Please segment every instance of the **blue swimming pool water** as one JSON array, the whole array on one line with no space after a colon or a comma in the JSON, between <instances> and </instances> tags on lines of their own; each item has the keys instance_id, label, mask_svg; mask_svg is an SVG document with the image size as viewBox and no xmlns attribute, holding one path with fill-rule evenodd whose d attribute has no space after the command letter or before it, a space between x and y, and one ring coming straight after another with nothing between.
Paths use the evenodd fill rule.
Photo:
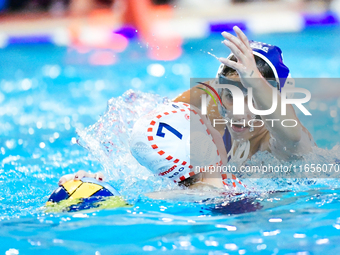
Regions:
<instances>
[{"instance_id":1,"label":"blue swimming pool water","mask_svg":"<svg viewBox=\"0 0 340 255\"><path fill-rule=\"evenodd\" d=\"M214 199L183 197L175 201L155 201L144 197L143 193L156 190L174 188L172 184L154 177L136 163L129 154L127 145L128 131L137 117L155 104L164 101L163 97L173 97L190 86L190 77L214 77L219 63L206 53L211 52L219 56L229 54L221 44L220 35L214 35L206 39L185 41L183 55L175 61L166 62L149 60L146 56L146 46L136 41L131 42L124 53L114 53L117 59L116 64L111 66L92 66L88 64L89 56L94 52L80 53L75 50L49 45L20 45L10 46L0 51L0 210L0 252L10 254L92 254L192 253L215 254L337 254L340 249L338 245L340 227L339 182L335 179L320 179L311 181L293 180L289 181L263 179L253 183L259 193L232 198L223 207L221 198ZM310 29L298 34L278 34L249 36L253 39L280 45L293 76L301 78L340 77L339 27ZM54 189L60 176L80 170L105 171L111 183L118 188L129 202L134 203L134 207L72 214L46 214L40 209ZM316 85L310 84L314 105L308 105L313 114L313 120L300 116L303 123L311 132L317 143L323 150L319 155L326 162L339 154L339 112L340 102L337 90L325 91ZM108 123L109 131L99 138L112 139L116 145L112 153L105 154L91 139L96 136L98 123ZM152 63L164 66L164 76L158 77L149 74ZM76 137L89 151L76 144ZM119 118L119 122L108 122ZM107 110L107 102L112 97Z\"/></svg>"}]
</instances>

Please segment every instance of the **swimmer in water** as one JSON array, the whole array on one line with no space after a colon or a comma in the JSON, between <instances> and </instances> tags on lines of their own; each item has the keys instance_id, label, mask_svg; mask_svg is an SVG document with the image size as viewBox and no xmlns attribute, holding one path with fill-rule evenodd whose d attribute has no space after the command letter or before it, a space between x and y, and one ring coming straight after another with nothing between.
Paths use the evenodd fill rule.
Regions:
<instances>
[{"instance_id":1,"label":"swimmer in water","mask_svg":"<svg viewBox=\"0 0 340 255\"><path fill-rule=\"evenodd\" d=\"M278 92L278 108L271 115L255 116L249 111L247 104L248 97L246 93L248 88L253 88L253 102L255 109L266 110L270 108L271 104L273 80L278 90L289 85L289 70L283 63L281 51L278 47L262 43L249 41L246 36L238 27L234 27L237 37L225 32L221 33L225 39L223 43L233 52L228 58L219 58L221 65L217 76L224 83L236 86L245 92L244 99L245 114L233 116L233 97L228 89L217 89L222 102L218 109L211 101L208 106L207 115L211 122L215 119L224 119L228 120L227 126L217 125L214 129L206 118L200 114L201 97L206 93L199 89L206 86L200 85L194 87L175 98L174 101L187 103L198 112L213 135L214 141L224 165L228 164L229 159L243 163L258 151L268 151L278 158L287 161L300 157L310 152L315 144L311 135L308 131L300 122L295 113L294 109L291 105L287 105L287 112L285 116L281 116L281 96ZM201 173L195 173L195 175L186 177L178 183L193 188L201 188L205 183L208 187L221 188L223 182L207 178ZM94 177L104 179L101 173L94 175L81 171L75 174L64 176L59 180L59 185L70 179L80 179L84 177ZM285 119L296 120L297 126L287 128L280 125L270 125L273 118L279 123ZM252 127L245 125L230 125L230 121L247 124L251 119L256 126L256 120L261 120L266 124L259 127ZM206 81L209 86L214 87L216 80Z\"/></svg>"},{"instance_id":2,"label":"swimmer in water","mask_svg":"<svg viewBox=\"0 0 340 255\"><path fill-rule=\"evenodd\" d=\"M281 95L278 93L277 109L270 115L256 116L249 111L247 103L248 98L247 89L252 87L253 91L253 103L255 109L262 110L270 109L272 102L272 86L277 87L279 91L285 86L289 86L292 81L289 76L289 70L283 62L281 50L278 47L258 42L249 41L245 34L235 25L234 30L237 36L224 32L222 34L225 39L223 42L232 52L227 58L219 58L221 65L217 77L220 83L235 85L243 91L244 95L244 108L245 110L243 115L233 115L233 94L227 89L219 89L217 90L223 104L217 107L211 99L207 108L207 115L212 123L214 119L224 119L228 121L226 125L216 125L215 127L221 135L220 139L223 139L226 150L230 159L237 161L241 163L250 158L258 151L267 151L271 153L279 159L287 161L298 158L312 151L312 148L315 144L311 135L307 129L303 126L296 115L292 105L287 105L287 110L286 115L281 116ZM187 102L201 109L201 96L207 93L198 88L208 88L203 85L198 85L178 96L174 101ZM280 124L284 119L295 120L296 127L285 127ZM216 80L206 81L206 84L214 87ZM251 127L247 124L250 120L254 126L260 126L261 123L266 123L260 127ZM271 123L274 119L276 126ZM239 124L231 125L231 122ZM219 151L223 149L218 147Z\"/></svg>"},{"instance_id":3,"label":"swimmer in water","mask_svg":"<svg viewBox=\"0 0 340 255\"><path fill-rule=\"evenodd\" d=\"M139 163L158 176L162 176L190 189L210 191L221 189L225 191L220 172L211 172L206 169L200 169L201 166L220 166L222 163L222 157L226 158L226 154L222 155L217 151L216 143L223 149L222 154L225 153L223 142L220 138L220 134L211 125L208 119L199 114L199 110L188 104L180 102L169 102L159 106L151 112L143 116L136 122L130 135L130 149L132 154ZM59 184L60 185L69 180L79 180L85 177L91 177L103 182L104 178L103 173L91 174L83 171L79 171L75 174L65 175L60 179ZM160 193L158 192L156 197L154 193L147 195L153 198L159 197ZM169 197L167 193L162 193L161 198ZM230 180L234 177L230 174ZM236 177L232 181L238 181ZM174 193L170 194L173 198Z\"/></svg>"}]
</instances>

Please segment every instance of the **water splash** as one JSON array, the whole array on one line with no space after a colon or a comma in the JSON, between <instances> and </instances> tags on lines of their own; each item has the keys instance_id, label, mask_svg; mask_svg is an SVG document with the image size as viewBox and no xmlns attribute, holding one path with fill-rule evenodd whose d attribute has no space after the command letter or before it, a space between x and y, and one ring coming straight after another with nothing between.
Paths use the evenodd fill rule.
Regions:
<instances>
[{"instance_id":1,"label":"water splash","mask_svg":"<svg viewBox=\"0 0 340 255\"><path fill-rule=\"evenodd\" d=\"M118 189L123 194L129 197L135 197L139 194L173 186L175 185L169 181L154 176L147 169L140 165L130 153L129 144L130 134L134 124L140 117L154 109L159 105L169 100L158 95L129 90L120 97L109 99L106 111L95 124L83 129L76 130L79 137L78 144L87 149L104 167L105 173Z\"/></svg>"},{"instance_id":2,"label":"water splash","mask_svg":"<svg viewBox=\"0 0 340 255\"><path fill-rule=\"evenodd\" d=\"M129 90L120 97L109 99L106 111L95 124L83 129L77 129L78 139L78 144L87 149L100 163L103 166L105 173L109 180L130 203L136 202L139 197L147 192L164 190L169 189L178 189L179 187L170 180L161 178L152 174L149 170L139 164L130 152L129 144L130 134L135 123L140 117L153 110L161 105L170 101L168 98L164 98L158 95L139 92ZM218 200L211 200L218 196L218 194L203 194L199 191L188 195L191 202L202 201L208 195L210 201L220 201L221 195ZM178 193L178 199L183 201L188 199L185 192Z\"/></svg>"},{"instance_id":3,"label":"water splash","mask_svg":"<svg viewBox=\"0 0 340 255\"><path fill-rule=\"evenodd\" d=\"M130 134L134 124L138 118L154 109L165 102L169 100L158 95L139 92L129 90L120 97L109 99L106 111L95 124L83 130L77 130L79 136L78 143L89 151L103 166L106 174L109 178L120 191L128 197L136 197L136 194L141 194L151 191L178 187L168 180L153 176L149 171L138 163L130 153L129 142ZM328 179L339 177L337 172L321 175L318 173L313 174L309 173L305 176L298 173L294 175L283 172L281 173L276 173L269 178L265 175L254 176L254 174L244 173L238 173L238 177L249 187L249 191L260 193L291 190L296 191L307 190L320 187L340 186L340 182L335 179ZM293 164L297 166L308 164L323 164L336 163L337 158L339 158L339 146L335 146L332 150L327 150L319 148L315 148L312 154L306 155L303 159L292 162L283 162L277 159L271 154L267 152L258 152L251 159L246 162L246 166L257 166L264 165L281 166L290 166Z\"/></svg>"}]
</instances>

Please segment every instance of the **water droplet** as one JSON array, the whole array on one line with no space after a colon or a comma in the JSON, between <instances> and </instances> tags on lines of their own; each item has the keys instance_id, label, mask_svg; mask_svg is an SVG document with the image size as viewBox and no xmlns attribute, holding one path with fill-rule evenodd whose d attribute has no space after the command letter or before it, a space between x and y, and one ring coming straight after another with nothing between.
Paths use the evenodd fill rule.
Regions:
<instances>
[{"instance_id":1,"label":"water droplet","mask_svg":"<svg viewBox=\"0 0 340 255\"><path fill-rule=\"evenodd\" d=\"M212 56L218 60L220 59L215 55L209 52L207 52L208 54Z\"/></svg>"}]
</instances>

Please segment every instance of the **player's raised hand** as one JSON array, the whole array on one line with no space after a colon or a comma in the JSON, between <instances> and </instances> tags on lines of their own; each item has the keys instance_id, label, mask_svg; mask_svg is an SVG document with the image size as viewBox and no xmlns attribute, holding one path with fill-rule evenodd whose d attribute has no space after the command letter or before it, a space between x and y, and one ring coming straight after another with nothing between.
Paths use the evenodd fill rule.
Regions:
<instances>
[{"instance_id":1,"label":"player's raised hand","mask_svg":"<svg viewBox=\"0 0 340 255\"><path fill-rule=\"evenodd\" d=\"M220 62L236 70L238 73L244 86L248 87L248 82L246 82L246 78L258 78L262 77L256 65L254 57L253 52L250 46L249 41L245 34L236 26L233 28L237 36L235 36L229 33L225 32L221 33L226 40L222 42L232 51L233 55L237 58L237 62L230 60L226 58L219 58Z\"/></svg>"}]
</instances>

